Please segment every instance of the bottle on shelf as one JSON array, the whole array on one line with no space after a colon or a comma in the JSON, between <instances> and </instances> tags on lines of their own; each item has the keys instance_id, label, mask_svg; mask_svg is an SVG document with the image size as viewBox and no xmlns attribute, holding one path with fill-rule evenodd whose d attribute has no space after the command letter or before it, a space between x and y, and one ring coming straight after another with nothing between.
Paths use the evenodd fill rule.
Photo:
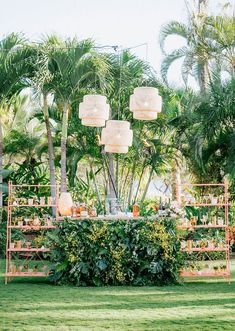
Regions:
<instances>
[{"instance_id":1,"label":"bottle on shelf","mask_svg":"<svg viewBox=\"0 0 235 331\"><path fill-rule=\"evenodd\" d=\"M139 217L140 213L140 208L138 203L135 203L133 206L133 217Z\"/></svg>"},{"instance_id":2,"label":"bottle on shelf","mask_svg":"<svg viewBox=\"0 0 235 331\"><path fill-rule=\"evenodd\" d=\"M79 217L80 217L80 205L79 201L76 205L76 216Z\"/></svg>"},{"instance_id":3,"label":"bottle on shelf","mask_svg":"<svg viewBox=\"0 0 235 331\"><path fill-rule=\"evenodd\" d=\"M97 210L94 204L94 202L93 202L91 207L89 211L89 216L92 217L97 217Z\"/></svg>"},{"instance_id":4,"label":"bottle on shelf","mask_svg":"<svg viewBox=\"0 0 235 331\"><path fill-rule=\"evenodd\" d=\"M71 209L72 209L72 217L76 217L77 215L77 211L76 204L74 204Z\"/></svg>"},{"instance_id":5,"label":"bottle on shelf","mask_svg":"<svg viewBox=\"0 0 235 331\"><path fill-rule=\"evenodd\" d=\"M88 209L85 203L82 203L80 207L80 213L81 217L88 217Z\"/></svg>"}]
</instances>

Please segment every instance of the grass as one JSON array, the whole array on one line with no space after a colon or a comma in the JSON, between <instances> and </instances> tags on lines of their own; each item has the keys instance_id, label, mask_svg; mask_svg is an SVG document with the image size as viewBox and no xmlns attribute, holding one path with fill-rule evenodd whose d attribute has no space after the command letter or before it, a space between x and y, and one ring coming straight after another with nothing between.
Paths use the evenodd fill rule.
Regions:
<instances>
[{"instance_id":1,"label":"grass","mask_svg":"<svg viewBox=\"0 0 235 331\"><path fill-rule=\"evenodd\" d=\"M131 330L137 331L142 330L204 330L235 330L235 261L233 261L233 268L232 281L230 285L224 280L211 279L200 281L187 282L180 286L154 287L114 287L92 288L59 287L51 285L45 280L40 279L14 279L9 285L4 285L2 277L0 287L0 330L48 330L66 331L71 330L118 330L122 331ZM1 277L3 274L3 261L1 267Z\"/></svg>"}]
</instances>

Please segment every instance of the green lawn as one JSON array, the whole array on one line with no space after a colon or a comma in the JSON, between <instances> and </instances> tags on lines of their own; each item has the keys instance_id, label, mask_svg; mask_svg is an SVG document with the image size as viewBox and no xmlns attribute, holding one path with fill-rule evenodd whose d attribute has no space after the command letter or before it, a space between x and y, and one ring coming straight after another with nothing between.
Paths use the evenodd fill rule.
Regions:
<instances>
[{"instance_id":1,"label":"green lawn","mask_svg":"<svg viewBox=\"0 0 235 331\"><path fill-rule=\"evenodd\" d=\"M231 285L222 280L213 280L188 282L181 286L155 287L114 287L92 288L59 287L53 286L42 280L34 279L14 279L9 285L4 285L2 276L0 287L0 330L74 330L151 330L230 330L235 330L235 264L233 261L233 275ZM3 273L3 262L0 269Z\"/></svg>"}]
</instances>

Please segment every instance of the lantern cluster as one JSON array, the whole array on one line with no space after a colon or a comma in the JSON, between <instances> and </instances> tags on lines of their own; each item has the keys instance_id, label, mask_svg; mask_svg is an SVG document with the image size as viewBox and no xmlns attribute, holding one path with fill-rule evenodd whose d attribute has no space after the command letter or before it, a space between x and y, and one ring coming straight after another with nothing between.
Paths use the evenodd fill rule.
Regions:
<instances>
[{"instance_id":1,"label":"lantern cluster","mask_svg":"<svg viewBox=\"0 0 235 331\"><path fill-rule=\"evenodd\" d=\"M106 127L102 129L101 140L101 144L105 145L105 151L111 153L128 153L128 147L132 145L133 137L133 132L130 128L130 124L128 121L114 120L109 120L109 110L110 108L106 97L101 95L85 95L82 102L79 106L79 118L81 119L84 126L97 127L104 127L106 122ZM162 99L158 92L158 88L148 87L138 87L134 89L134 93L130 97L130 111L133 112L133 118L140 120L153 120L157 118L157 114L161 112L162 104Z\"/></svg>"}]
</instances>

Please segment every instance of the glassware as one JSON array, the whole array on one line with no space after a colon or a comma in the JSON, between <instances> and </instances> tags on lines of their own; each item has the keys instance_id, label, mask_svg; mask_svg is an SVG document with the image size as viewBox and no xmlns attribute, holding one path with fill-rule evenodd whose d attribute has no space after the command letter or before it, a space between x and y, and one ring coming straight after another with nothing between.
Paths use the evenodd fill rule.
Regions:
<instances>
[{"instance_id":1,"label":"glassware","mask_svg":"<svg viewBox=\"0 0 235 331\"><path fill-rule=\"evenodd\" d=\"M85 203L82 203L80 209L80 213L81 217L88 217L88 209Z\"/></svg>"},{"instance_id":2,"label":"glassware","mask_svg":"<svg viewBox=\"0 0 235 331\"><path fill-rule=\"evenodd\" d=\"M136 202L133 206L133 217L138 217L140 213L140 208L138 204Z\"/></svg>"},{"instance_id":3,"label":"glassware","mask_svg":"<svg viewBox=\"0 0 235 331\"><path fill-rule=\"evenodd\" d=\"M33 198L29 198L28 201L28 205L31 206L34 204L34 199Z\"/></svg>"},{"instance_id":4,"label":"glassware","mask_svg":"<svg viewBox=\"0 0 235 331\"><path fill-rule=\"evenodd\" d=\"M76 205L76 216L79 217L80 217L80 205L78 202Z\"/></svg>"},{"instance_id":5,"label":"glassware","mask_svg":"<svg viewBox=\"0 0 235 331\"><path fill-rule=\"evenodd\" d=\"M40 205L44 206L45 204L45 197L40 197Z\"/></svg>"},{"instance_id":6,"label":"glassware","mask_svg":"<svg viewBox=\"0 0 235 331\"><path fill-rule=\"evenodd\" d=\"M90 209L90 217L97 217L97 210L95 206L94 205L93 203L92 206Z\"/></svg>"}]
</instances>

